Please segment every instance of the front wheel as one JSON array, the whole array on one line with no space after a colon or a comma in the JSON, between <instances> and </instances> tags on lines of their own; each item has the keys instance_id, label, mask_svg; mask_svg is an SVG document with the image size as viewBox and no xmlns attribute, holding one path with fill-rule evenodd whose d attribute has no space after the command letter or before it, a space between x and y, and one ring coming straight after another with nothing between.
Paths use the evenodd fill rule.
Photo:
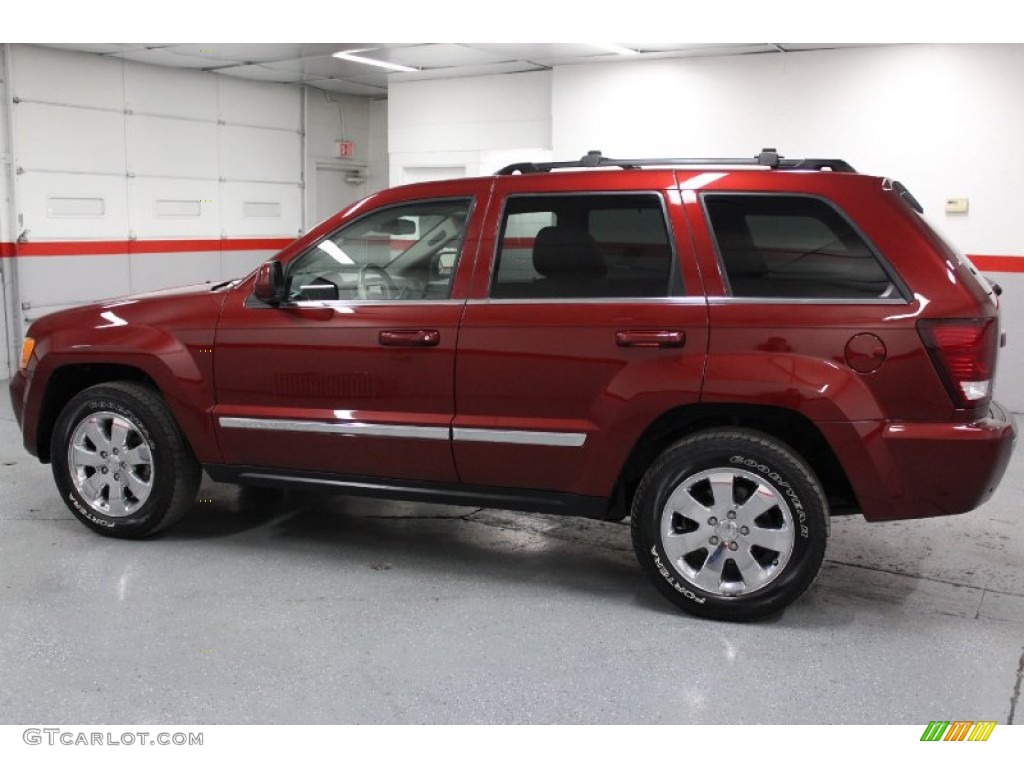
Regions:
<instances>
[{"instance_id":1,"label":"front wheel","mask_svg":"<svg viewBox=\"0 0 1024 768\"><path fill-rule=\"evenodd\" d=\"M828 509L821 486L810 467L787 445L765 434L745 429L713 429L691 435L668 448L650 467L635 495L632 513L632 534L635 553L644 571L663 595L687 612L710 618L730 620L754 619L773 613L795 601L812 583L823 562L828 533Z\"/></svg>"},{"instance_id":2,"label":"front wheel","mask_svg":"<svg viewBox=\"0 0 1024 768\"><path fill-rule=\"evenodd\" d=\"M111 382L90 387L72 398L63 409L54 428L51 452L54 478L65 502L74 515L89 528L104 535L125 538L139 538L156 533L178 520L192 504L201 478L200 468L160 395L149 387L133 382Z\"/></svg>"}]
</instances>

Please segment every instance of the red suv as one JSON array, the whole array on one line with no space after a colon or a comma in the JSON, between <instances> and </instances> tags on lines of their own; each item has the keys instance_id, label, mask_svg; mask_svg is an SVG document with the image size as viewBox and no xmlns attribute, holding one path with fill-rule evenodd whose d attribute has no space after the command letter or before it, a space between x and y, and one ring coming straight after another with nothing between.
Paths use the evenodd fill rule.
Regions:
<instances>
[{"instance_id":1,"label":"red suv","mask_svg":"<svg viewBox=\"0 0 1024 768\"><path fill-rule=\"evenodd\" d=\"M1015 423L990 396L1000 341L996 290L928 226L916 201L898 181L857 174L841 160L791 160L767 149L754 158L613 160L592 152L578 162L517 164L489 177L409 185L377 193L331 217L242 280L103 302L46 316L31 326L10 392L28 451L51 464L58 489L75 516L98 533L135 539L165 529L192 506L203 468L216 480L278 487L328 487L347 493L619 519L630 514L636 556L656 587L679 607L699 615L732 620L778 611L807 590L823 562L831 515L858 513L873 521L963 513L986 501L1002 477L1015 441Z\"/></svg>"}]
</instances>

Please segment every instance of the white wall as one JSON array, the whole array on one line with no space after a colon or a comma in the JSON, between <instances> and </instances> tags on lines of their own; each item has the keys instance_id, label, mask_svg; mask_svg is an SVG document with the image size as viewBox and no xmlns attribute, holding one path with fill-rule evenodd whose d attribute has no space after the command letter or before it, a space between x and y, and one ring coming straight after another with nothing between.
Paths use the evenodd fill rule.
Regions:
<instances>
[{"instance_id":1,"label":"white wall","mask_svg":"<svg viewBox=\"0 0 1024 768\"><path fill-rule=\"evenodd\" d=\"M932 220L969 254L1024 254L1024 237L1015 217L1024 188L1024 153L1019 150L1020 127L1024 124L1024 45L899 45L743 56L629 61L556 67L552 70L517 74L392 83L389 90L389 134L392 184L403 182L403 167L465 166L469 175L494 171L479 158L488 152L515 160L536 160L529 147L565 160L597 148L610 156L753 156L761 147L772 146L791 156L843 157L861 171L901 179L923 203ZM944 214L942 201L949 196L970 198L969 214Z\"/></svg>"},{"instance_id":2,"label":"white wall","mask_svg":"<svg viewBox=\"0 0 1024 768\"><path fill-rule=\"evenodd\" d=\"M371 102L369 133L369 145L368 192L378 191L389 186L389 155L388 116L389 102L384 99Z\"/></svg>"},{"instance_id":3,"label":"white wall","mask_svg":"<svg viewBox=\"0 0 1024 768\"><path fill-rule=\"evenodd\" d=\"M305 92L306 104L306 153L307 205L306 228L314 226L320 217L318 211L336 212L339 206L325 208L317 198L316 170L342 171L334 174L342 179L349 177L354 178L356 173L364 180L360 183L341 181L350 203L387 186L387 142L386 101L372 101L366 98L331 92L308 87ZM341 140L354 141L354 157L342 159L336 156L335 142Z\"/></svg>"},{"instance_id":4,"label":"white wall","mask_svg":"<svg viewBox=\"0 0 1024 768\"><path fill-rule=\"evenodd\" d=\"M521 159L548 159L551 144L551 71L414 82L392 82L389 87L388 114L388 133L390 164L390 183L394 185L435 176L472 176L492 173L504 164Z\"/></svg>"},{"instance_id":5,"label":"white wall","mask_svg":"<svg viewBox=\"0 0 1024 768\"><path fill-rule=\"evenodd\" d=\"M17 269L16 302L12 345L17 346L28 323L44 313L86 301L191 282L212 281L244 274L314 222L307 212L308 179L319 160L330 161L333 139L350 138L358 148L353 163L369 177L371 100L332 94L329 101L315 89L304 110L302 87L244 80L196 71L152 66L120 59L25 45L4 45L10 57L10 97L3 99L15 147L13 192L16 221L8 223L6 208L0 219L0 246L8 250L19 232L28 229L27 243L19 244L17 258L3 259L5 268ZM339 135L339 106L343 111L347 136ZM377 147L378 179L386 168Z\"/></svg>"},{"instance_id":6,"label":"white wall","mask_svg":"<svg viewBox=\"0 0 1024 768\"><path fill-rule=\"evenodd\" d=\"M574 157L596 147L610 156L735 156L771 146L790 156L841 157L863 172L893 177L906 183L933 220L968 252L979 254L1024 254L1024 236L1017 219L1024 186L1024 152L1020 151L1021 127L1024 123L1024 45L908 45L697 59L645 61L555 68L552 93L552 145L556 156ZM969 215L943 214L945 197L970 197Z\"/></svg>"},{"instance_id":7,"label":"white wall","mask_svg":"<svg viewBox=\"0 0 1024 768\"><path fill-rule=\"evenodd\" d=\"M185 283L218 280L239 267L231 243L252 238L292 238L302 230L302 132L299 89L245 81L198 72L161 68L87 54L19 45L10 47L13 137L15 143L17 231L27 230L27 243L18 254L18 301L22 310L21 330L41 314L84 301ZM133 252L153 240L182 240L181 248L171 253ZM58 246L67 242L104 242L87 256L76 255Z\"/></svg>"}]
</instances>

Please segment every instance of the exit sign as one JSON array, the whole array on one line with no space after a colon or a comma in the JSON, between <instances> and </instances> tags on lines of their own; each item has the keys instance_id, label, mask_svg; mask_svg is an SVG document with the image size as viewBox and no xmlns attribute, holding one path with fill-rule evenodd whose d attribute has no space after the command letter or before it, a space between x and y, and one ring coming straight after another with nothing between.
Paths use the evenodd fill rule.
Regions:
<instances>
[{"instance_id":1,"label":"exit sign","mask_svg":"<svg viewBox=\"0 0 1024 768\"><path fill-rule=\"evenodd\" d=\"M335 142L335 151L338 158L344 159L353 158L355 146L353 141L340 140Z\"/></svg>"}]
</instances>

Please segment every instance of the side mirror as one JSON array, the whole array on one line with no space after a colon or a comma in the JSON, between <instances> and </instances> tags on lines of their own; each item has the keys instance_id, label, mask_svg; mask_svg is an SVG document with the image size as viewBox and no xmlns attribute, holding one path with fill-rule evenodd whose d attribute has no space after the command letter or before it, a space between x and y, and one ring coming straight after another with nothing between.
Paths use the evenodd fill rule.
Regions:
<instances>
[{"instance_id":1,"label":"side mirror","mask_svg":"<svg viewBox=\"0 0 1024 768\"><path fill-rule=\"evenodd\" d=\"M284 277L282 264L277 261L269 261L262 264L258 271L253 293L256 298L271 305L278 305L285 299Z\"/></svg>"}]
</instances>

